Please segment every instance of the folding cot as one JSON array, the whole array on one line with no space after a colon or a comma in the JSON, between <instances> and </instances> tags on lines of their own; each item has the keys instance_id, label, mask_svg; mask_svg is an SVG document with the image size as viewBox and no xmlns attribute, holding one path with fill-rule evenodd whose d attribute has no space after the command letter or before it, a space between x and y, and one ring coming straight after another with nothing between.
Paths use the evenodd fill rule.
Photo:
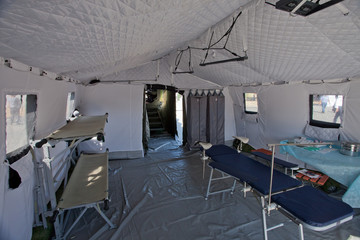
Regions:
<instances>
[{"instance_id":1,"label":"folding cot","mask_svg":"<svg viewBox=\"0 0 360 240\"><path fill-rule=\"evenodd\" d=\"M69 181L58 203L57 210L55 210L52 219L55 222L58 217L61 224L57 225L56 238L59 239L65 239L70 232L89 208L95 208L95 209L112 229L116 226L108 219L104 213L100 210L99 203L104 202L104 209L108 210L108 152L105 153L91 154L81 154L73 171ZM65 222L62 214L67 210L77 209L82 207L82 210L70 227L65 231L61 226L66 226L66 220Z\"/></svg>"},{"instance_id":2,"label":"folding cot","mask_svg":"<svg viewBox=\"0 0 360 240\"><path fill-rule=\"evenodd\" d=\"M203 173L203 177L204 179L205 169L205 164L206 160L207 160L213 156L230 154L234 154L238 153L238 151L232 148L222 144L217 145L213 145L209 143L200 141L195 144L199 144L201 146L200 149L202 152L201 160L203 161L203 167L202 171Z\"/></svg>"},{"instance_id":3,"label":"folding cot","mask_svg":"<svg viewBox=\"0 0 360 240\"><path fill-rule=\"evenodd\" d=\"M204 176L205 161L210 158L220 155L223 155L240 153L239 150L236 150L233 148L223 144L213 145L209 143L199 142L199 144L201 147L202 155L201 159L203 160L203 174ZM286 174L288 169L291 170L291 175L294 176L293 171L299 169L298 165L293 163L288 162L275 157L274 156L274 160L275 164L284 168ZM260 150L256 150L252 151L252 154L264 160L271 162L272 159L271 152L267 150L265 151L262 149L258 149ZM267 153L270 152L270 155Z\"/></svg>"},{"instance_id":4,"label":"folding cot","mask_svg":"<svg viewBox=\"0 0 360 240\"><path fill-rule=\"evenodd\" d=\"M333 227L352 219L354 213L352 208L347 204L331 197L320 191L309 186L305 186L299 181L283 173L273 169L273 161L271 168L242 154L233 153L233 154L212 155L212 161L208 164L211 168L211 171L205 199L214 194L227 191L234 192L236 181L243 183L244 197L248 191L252 191L260 195L261 199L262 215L264 239L268 240L268 232L284 225L280 224L272 227L267 227L267 218L272 210L278 210L298 225L299 231L299 239L304 240L303 230L303 226L316 231L322 231ZM229 177L234 178L234 184L229 188L210 192L212 182ZM213 178L214 169L222 173L222 177Z\"/></svg>"},{"instance_id":5,"label":"folding cot","mask_svg":"<svg viewBox=\"0 0 360 240\"><path fill-rule=\"evenodd\" d=\"M108 114L97 116L80 116L74 120L69 122L65 125L52 133L47 137L32 144L37 148L42 148L43 152L43 157L40 159L34 158L34 162L37 181L37 193L35 196L37 203L37 207L35 215L35 220L39 226L40 225L38 217L42 215L42 224L46 228L47 226L45 218L52 215L52 211L57 207L56 197L55 192L63 181L65 186L67 183L67 174L70 167L70 162L75 163L73 156L76 148L81 142L95 137L99 140L104 141L104 133L105 123L107 122ZM60 142L67 142L67 147L60 152L51 157L51 149ZM49 200L51 208L48 211L47 204ZM55 159L58 165L54 167L54 161Z\"/></svg>"},{"instance_id":6,"label":"folding cot","mask_svg":"<svg viewBox=\"0 0 360 240\"><path fill-rule=\"evenodd\" d=\"M298 165L290 162L285 161L275 157L274 160L277 165L284 167L286 174L288 169L291 170L291 175L294 176L294 171L299 169ZM272 159L272 155L271 151L263 149L257 149L250 152L254 155L261 158L262 159L266 160L271 163Z\"/></svg>"}]
</instances>

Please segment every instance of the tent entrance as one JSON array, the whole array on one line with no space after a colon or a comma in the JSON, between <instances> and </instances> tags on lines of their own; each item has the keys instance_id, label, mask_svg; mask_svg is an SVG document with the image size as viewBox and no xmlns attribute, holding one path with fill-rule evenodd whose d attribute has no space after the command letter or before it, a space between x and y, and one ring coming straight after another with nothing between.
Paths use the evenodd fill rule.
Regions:
<instances>
[{"instance_id":1,"label":"tent entrance","mask_svg":"<svg viewBox=\"0 0 360 240\"><path fill-rule=\"evenodd\" d=\"M176 89L172 87L161 85L147 85L145 92L145 101L144 114L146 119L145 128L147 144L147 149L151 151L155 150L166 149L169 145L173 148L182 145L183 127L183 118L182 103L183 99L182 95L178 93Z\"/></svg>"},{"instance_id":2,"label":"tent entrance","mask_svg":"<svg viewBox=\"0 0 360 240\"><path fill-rule=\"evenodd\" d=\"M183 110L184 100L183 95L177 92L176 92L175 96L176 102L176 131L177 133L175 137L176 141L181 145L183 145L183 138L184 120L184 114Z\"/></svg>"}]
</instances>

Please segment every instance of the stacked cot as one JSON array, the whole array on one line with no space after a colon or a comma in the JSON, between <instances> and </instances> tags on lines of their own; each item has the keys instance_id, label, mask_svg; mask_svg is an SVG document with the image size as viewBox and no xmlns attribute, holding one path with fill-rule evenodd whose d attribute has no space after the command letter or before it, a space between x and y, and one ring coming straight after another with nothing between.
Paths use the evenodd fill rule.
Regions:
<instances>
[{"instance_id":1,"label":"stacked cot","mask_svg":"<svg viewBox=\"0 0 360 240\"><path fill-rule=\"evenodd\" d=\"M206 145L207 149L203 147L203 153L212 160L208 165L211 167L211 171L205 199L211 195L227 191L234 192L236 181L243 183L244 198L247 191L253 191L261 196L262 217L263 225L264 239L268 240L268 232L284 225L280 224L272 227L267 227L267 218L272 210L278 210L298 225L299 231L299 239L304 240L303 226L316 231L323 231L329 229L352 219L354 214L353 210L348 204L330 197L324 193L310 186L305 186L299 181L290 176L273 169L273 176L271 176L271 168L240 153L230 147L223 145L216 145L212 146ZM210 192L212 182L224 179L229 177L234 178L234 182L231 188ZM222 173L222 177L214 178L213 175L214 169Z\"/></svg>"},{"instance_id":2,"label":"stacked cot","mask_svg":"<svg viewBox=\"0 0 360 240\"><path fill-rule=\"evenodd\" d=\"M99 140L104 141L104 128L109 114L97 116L81 116L70 122L35 144L36 148L43 148L44 155L44 159L37 163L43 165L38 170L38 182L42 184L42 179L46 180L44 186L41 187L43 192L48 191L50 196L51 211L43 211L42 215L46 217L52 215L51 220L54 224L56 239L66 239L70 232L89 208L94 208L112 229L115 226L100 209L99 204L104 202L104 210L108 209L108 152L91 154L82 153L78 159L69 181L67 183L67 173L70 167L71 163L75 164L75 160L73 158L74 152L80 143L95 137ZM75 209L81 209L81 211L69 228L65 232L65 226L68 218L64 219L65 212ZM50 149L58 143L64 141L68 143L68 147L59 154L61 156L50 156ZM62 164L58 173L53 176L52 161L58 157L62 158L60 161ZM64 182L64 191L59 201L56 201L55 192L61 182ZM44 208L45 210L47 202L43 199ZM65 171L65 174L60 175L60 171ZM40 198L45 199L44 195Z\"/></svg>"}]
</instances>

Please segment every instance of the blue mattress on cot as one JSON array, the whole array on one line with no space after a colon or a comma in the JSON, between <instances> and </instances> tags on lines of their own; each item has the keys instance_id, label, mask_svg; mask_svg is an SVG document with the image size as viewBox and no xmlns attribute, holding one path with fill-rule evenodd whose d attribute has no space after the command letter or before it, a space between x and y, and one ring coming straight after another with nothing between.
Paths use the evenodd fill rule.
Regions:
<instances>
[{"instance_id":1,"label":"blue mattress on cot","mask_svg":"<svg viewBox=\"0 0 360 240\"><path fill-rule=\"evenodd\" d=\"M239 153L235 149L228 146L226 145L221 144L217 145L214 145L210 148L206 150L205 151L206 155L210 157L211 158L215 156L222 155L232 154L236 154Z\"/></svg>"},{"instance_id":2,"label":"blue mattress on cot","mask_svg":"<svg viewBox=\"0 0 360 240\"><path fill-rule=\"evenodd\" d=\"M272 196L272 201L276 203L290 213L295 216L302 221L307 224L314 227L314 229L323 227L338 223L339 222L344 219L352 217L354 213L352 208L347 204L331 197L322 192L321 191L309 186L304 186L304 187Z\"/></svg>"},{"instance_id":3,"label":"blue mattress on cot","mask_svg":"<svg viewBox=\"0 0 360 240\"><path fill-rule=\"evenodd\" d=\"M296 164L291 163L280 159L275 157L274 162L277 164L289 169L298 167L298 165ZM272 156L261 152L257 152L255 150L252 154L259 157L269 161L271 162L272 160Z\"/></svg>"},{"instance_id":4,"label":"blue mattress on cot","mask_svg":"<svg viewBox=\"0 0 360 240\"><path fill-rule=\"evenodd\" d=\"M236 153L236 154L221 155L212 157L213 162L208 164L212 167L218 169L247 183L261 193L265 195L269 194L270 174L270 168L244 155ZM302 185L301 182L282 173L274 169L272 192L279 192L291 188L297 187Z\"/></svg>"}]
</instances>

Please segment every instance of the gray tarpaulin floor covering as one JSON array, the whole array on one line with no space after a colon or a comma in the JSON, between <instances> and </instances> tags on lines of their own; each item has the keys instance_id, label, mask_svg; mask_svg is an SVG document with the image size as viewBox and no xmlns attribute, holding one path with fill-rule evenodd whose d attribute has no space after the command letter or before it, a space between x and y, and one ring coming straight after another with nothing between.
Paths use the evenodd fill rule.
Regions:
<instances>
[{"instance_id":1,"label":"gray tarpaulin floor covering","mask_svg":"<svg viewBox=\"0 0 360 240\"><path fill-rule=\"evenodd\" d=\"M159 239L202 239L244 239L259 240L263 238L260 201L251 192L244 200L239 183L234 194L224 193L210 196L208 200L204 199L209 173L209 168L206 169L205 179L202 178L202 164L199 151L186 151L181 148L172 148L170 143L169 147L159 151L148 152L146 158L131 160L116 160L110 161L109 183L110 187L110 209L104 213L116 224L117 228L109 230L103 219L93 210L88 211L75 228L69 235L69 239L118 239L129 240L142 239L146 240ZM304 228L305 239L337 239L349 239L350 235L360 237L360 210L356 209L354 219L334 229L322 232L316 232ZM268 219L268 226L272 226L285 221L285 226L269 232L269 240L288 239L298 239L298 227L280 213L273 211Z\"/></svg>"}]
</instances>

